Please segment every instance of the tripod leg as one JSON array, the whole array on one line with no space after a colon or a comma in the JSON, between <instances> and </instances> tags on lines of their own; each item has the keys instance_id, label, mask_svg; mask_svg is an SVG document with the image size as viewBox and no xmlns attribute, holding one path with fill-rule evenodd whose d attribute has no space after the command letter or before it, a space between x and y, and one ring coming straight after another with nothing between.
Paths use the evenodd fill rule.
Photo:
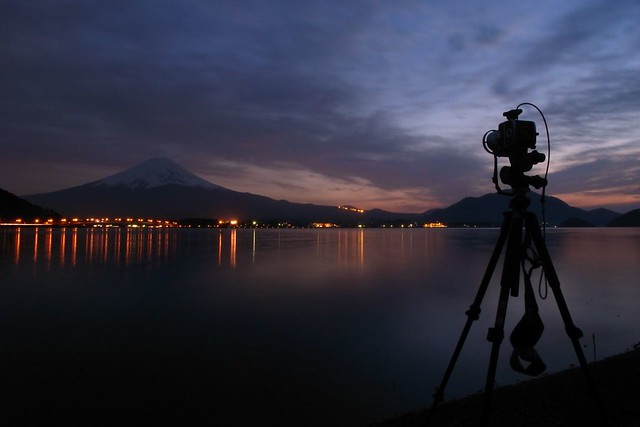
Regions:
<instances>
[{"instance_id":1,"label":"tripod leg","mask_svg":"<svg viewBox=\"0 0 640 427\"><path fill-rule=\"evenodd\" d=\"M526 220L525 225L531 236L539 256L550 287L551 288L565 326L565 330L571 341L585 378L594 403L604 425L607 425L607 418L593 379L588 368L588 365L581 346L579 340L583 335L582 331L573 323L569 310L561 290L559 280L541 232L539 223L534 213L528 212L526 215Z\"/></svg>"},{"instance_id":2,"label":"tripod leg","mask_svg":"<svg viewBox=\"0 0 640 427\"><path fill-rule=\"evenodd\" d=\"M454 351L441 382L433 396L434 400L428 414L426 424L428 427L432 415L438 403L442 402L444 398L444 392L471 327L473 321L478 320L481 311L480 306L484 297L507 238L511 221L512 212L506 212L501 226L500 233L477 293L473 302L469 309L466 313L467 319Z\"/></svg>"},{"instance_id":3,"label":"tripod leg","mask_svg":"<svg viewBox=\"0 0 640 427\"><path fill-rule=\"evenodd\" d=\"M508 303L509 294L517 296L520 273L520 266L522 255L522 233L523 217L521 212L512 212L509 237L507 244L501 280L499 301L495 320L494 327L489 329L487 338L492 344L489 366L485 386L485 390L482 413L479 425L484 426L488 425L490 401L494 385L500 347L504 337L504 328Z\"/></svg>"}]
</instances>

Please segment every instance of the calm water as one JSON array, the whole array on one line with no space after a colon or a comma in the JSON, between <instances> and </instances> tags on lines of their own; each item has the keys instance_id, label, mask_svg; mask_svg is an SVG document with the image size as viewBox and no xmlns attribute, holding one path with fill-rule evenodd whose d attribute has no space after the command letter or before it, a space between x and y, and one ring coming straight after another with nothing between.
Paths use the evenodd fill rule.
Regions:
<instances>
[{"instance_id":1,"label":"calm water","mask_svg":"<svg viewBox=\"0 0 640 427\"><path fill-rule=\"evenodd\" d=\"M239 422L250 420L293 425L359 425L428 404L449 360L499 232L493 229L235 230L25 228L0 228L0 335L2 359L0 384L5 412L72 419L97 416L193 417L234 417ZM622 352L640 340L640 286L640 229L569 229L546 231L548 244L574 323L584 331L583 345L589 361ZM484 337L495 316L499 270L484 300L482 318L474 324L445 395L452 398L483 389L490 346ZM548 299L538 301L546 330L537 348L552 372L577 363L551 293ZM527 379L509 370L507 359L511 349L505 339L496 380L499 385ZM523 297L511 298L505 331L508 335L523 313Z\"/></svg>"}]
</instances>

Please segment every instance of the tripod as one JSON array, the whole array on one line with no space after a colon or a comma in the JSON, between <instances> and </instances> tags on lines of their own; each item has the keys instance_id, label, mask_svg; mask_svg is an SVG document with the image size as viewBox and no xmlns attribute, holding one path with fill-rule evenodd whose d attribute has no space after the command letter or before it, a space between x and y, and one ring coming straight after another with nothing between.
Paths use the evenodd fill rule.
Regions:
<instances>
[{"instance_id":1,"label":"tripod","mask_svg":"<svg viewBox=\"0 0 640 427\"><path fill-rule=\"evenodd\" d=\"M486 380L482 411L479 421L479 426L487 426L489 419L489 408L494 385L500 345L504 337L504 327L509 296L517 297L518 293L521 263L526 256L526 245L523 245L523 227L525 242L532 241L538 254L538 262L543 269L559 309L566 331L575 351L591 395L604 426L606 423L606 417L579 341L583 335L581 330L575 326L560 288L560 283L544 240L537 217L534 213L527 211L529 200L524 191L515 191L510 204L511 211L506 212L497 242L475 298L466 314L467 319L443 378L434 395L434 400L427 418L428 426L436 406L443 400L445 389L473 322L479 318L481 304L505 243L507 244L501 280L498 306L494 326L489 329L487 339L492 345ZM515 350L511 358L512 367L517 371L535 376L543 372L546 367L533 348L542 333L542 325L537 314L537 308L529 278L525 274L525 316L515 329L511 337ZM528 368L523 368L519 363L520 358L531 363Z\"/></svg>"}]
</instances>

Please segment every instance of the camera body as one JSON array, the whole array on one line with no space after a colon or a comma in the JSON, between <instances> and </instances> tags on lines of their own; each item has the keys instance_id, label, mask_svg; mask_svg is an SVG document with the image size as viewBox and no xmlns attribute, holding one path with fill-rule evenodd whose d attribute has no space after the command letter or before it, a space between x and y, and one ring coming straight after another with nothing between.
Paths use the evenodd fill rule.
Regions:
<instances>
[{"instance_id":1,"label":"camera body","mask_svg":"<svg viewBox=\"0 0 640 427\"><path fill-rule=\"evenodd\" d=\"M525 121L513 119L500 123L497 131L493 131L487 137L487 144L494 154L501 157L510 157L524 153L529 149L534 149L536 146L536 137L537 135L535 123L531 121Z\"/></svg>"},{"instance_id":2,"label":"camera body","mask_svg":"<svg viewBox=\"0 0 640 427\"><path fill-rule=\"evenodd\" d=\"M503 113L507 120L499 124L498 130L488 131L483 138L484 149L496 157L505 157L509 158L510 166L504 166L500 172L500 177L503 182L515 188L525 188L532 184L536 189L546 185L546 181L538 177L527 177L523 173L530 171L534 165L545 161L545 155L535 150L537 133L535 123L531 121L518 120L518 116L523 112L520 108Z\"/></svg>"}]
</instances>

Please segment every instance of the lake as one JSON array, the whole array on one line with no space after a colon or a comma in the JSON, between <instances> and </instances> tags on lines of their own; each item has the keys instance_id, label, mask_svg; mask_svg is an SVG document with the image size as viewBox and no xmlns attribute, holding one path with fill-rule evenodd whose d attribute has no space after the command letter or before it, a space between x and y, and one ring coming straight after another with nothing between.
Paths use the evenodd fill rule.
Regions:
<instances>
[{"instance_id":1,"label":"lake","mask_svg":"<svg viewBox=\"0 0 640 427\"><path fill-rule=\"evenodd\" d=\"M242 229L58 228L0 228L0 387L4 414L17 421L58 420L70 423L117 423L135 418L180 422L210 419L223 426L260 422L267 425L361 425L430 404L466 320L465 312L474 299L498 235L498 229ZM574 323L584 332L584 353L589 361L622 352L640 341L640 286L640 229L547 229L546 240ZM450 400L483 389L490 350L486 335L495 318L502 258L482 305L481 318L474 323L444 396ZM550 290L547 300L537 299L546 329L536 348L552 373L578 364ZM509 368L510 343L503 341L495 383L503 385L527 379ZM523 293L510 300L505 329L507 337L524 312Z\"/></svg>"}]
</instances>

